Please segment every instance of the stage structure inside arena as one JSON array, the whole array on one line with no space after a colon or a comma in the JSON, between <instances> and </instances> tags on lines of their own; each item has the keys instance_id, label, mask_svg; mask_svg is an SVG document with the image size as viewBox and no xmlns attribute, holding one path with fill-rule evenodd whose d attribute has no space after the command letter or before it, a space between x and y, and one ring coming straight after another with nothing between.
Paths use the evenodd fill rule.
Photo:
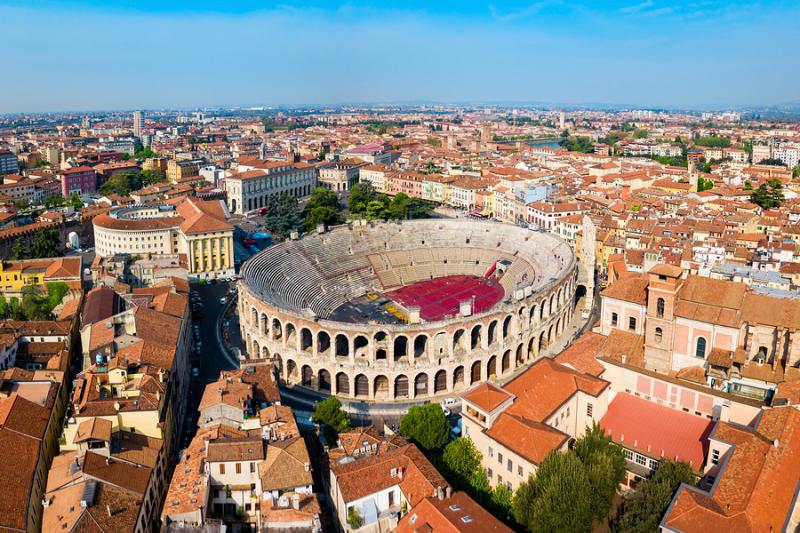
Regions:
<instances>
[{"instance_id":1,"label":"stage structure inside arena","mask_svg":"<svg viewBox=\"0 0 800 533\"><path fill-rule=\"evenodd\" d=\"M508 225L469 220L429 219L391 223L354 223L281 243L253 256L242 268L239 301L240 322L249 358L272 358L285 385L297 385L344 397L381 401L421 400L464 390L482 381L501 378L534 361L563 332L574 311L577 265L570 246L556 236Z\"/></svg>"}]
</instances>

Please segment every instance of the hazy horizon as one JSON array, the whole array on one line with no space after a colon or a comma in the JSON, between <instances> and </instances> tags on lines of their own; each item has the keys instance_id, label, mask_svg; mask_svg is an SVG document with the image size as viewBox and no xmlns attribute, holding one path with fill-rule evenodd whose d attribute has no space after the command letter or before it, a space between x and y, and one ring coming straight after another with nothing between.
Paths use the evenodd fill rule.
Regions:
<instances>
[{"instance_id":1,"label":"hazy horizon","mask_svg":"<svg viewBox=\"0 0 800 533\"><path fill-rule=\"evenodd\" d=\"M217 4L203 0L160 3L150 0L133 3L113 0L24 2L0 0L0 32L7 44L6 71L13 73L0 88L0 113L82 112L141 109L178 109L261 106L394 105L417 102L503 105L602 105L694 110L783 105L800 100L800 58L791 53L800 37L796 23L800 4L779 0L758 3L711 0L676 2L645 0L574 3L555 1L488 3L468 2L429 6L418 0L392 6L369 3L331 3L315 0L294 5L244 1Z\"/></svg>"}]
</instances>

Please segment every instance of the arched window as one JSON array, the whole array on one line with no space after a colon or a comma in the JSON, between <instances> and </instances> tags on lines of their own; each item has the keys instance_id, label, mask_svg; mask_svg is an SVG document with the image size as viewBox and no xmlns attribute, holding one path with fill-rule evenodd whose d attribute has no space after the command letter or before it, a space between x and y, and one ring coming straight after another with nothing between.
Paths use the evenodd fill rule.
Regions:
<instances>
[{"instance_id":1,"label":"arched window","mask_svg":"<svg viewBox=\"0 0 800 533\"><path fill-rule=\"evenodd\" d=\"M618 324L618 314L614 312L614 313L611 314L611 326L616 327Z\"/></svg>"},{"instance_id":2,"label":"arched window","mask_svg":"<svg viewBox=\"0 0 800 533\"><path fill-rule=\"evenodd\" d=\"M664 316L665 308L665 302L663 298L659 298L657 299L656 308L656 313L658 317L662 317Z\"/></svg>"},{"instance_id":3,"label":"arched window","mask_svg":"<svg viewBox=\"0 0 800 533\"><path fill-rule=\"evenodd\" d=\"M656 326L655 331L655 341L657 344L661 344L663 337L663 332L662 328Z\"/></svg>"},{"instance_id":4,"label":"arched window","mask_svg":"<svg viewBox=\"0 0 800 533\"><path fill-rule=\"evenodd\" d=\"M698 337L696 343L696 357L704 358L706 353L706 348L707 342L704 337Z\"/></svg>"}]
</instances>

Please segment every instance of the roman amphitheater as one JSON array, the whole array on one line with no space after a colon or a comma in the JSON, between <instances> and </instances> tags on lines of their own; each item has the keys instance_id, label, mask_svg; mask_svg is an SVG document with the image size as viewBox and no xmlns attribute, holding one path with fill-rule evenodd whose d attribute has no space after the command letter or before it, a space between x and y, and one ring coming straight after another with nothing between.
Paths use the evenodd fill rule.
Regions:
<instances>
[{"instance_id":1,"label":"roman amphitheater","mask_svg":"<svg viewBox=\"0 0 800 533\"><path fill-rule=\"evenodd\" d=\"M287 385L298 385L343 397L375 401L412 401L457 392L489 379L501 379L533 361L563 332L574 311L578 268L571 247L555 235L504 224L460 219L427 219L392 223L354 223L278 244L254 256L244 264L241 274L239 308L242 335L251 358L272 358Z\"/></svg>"}]
</instances>

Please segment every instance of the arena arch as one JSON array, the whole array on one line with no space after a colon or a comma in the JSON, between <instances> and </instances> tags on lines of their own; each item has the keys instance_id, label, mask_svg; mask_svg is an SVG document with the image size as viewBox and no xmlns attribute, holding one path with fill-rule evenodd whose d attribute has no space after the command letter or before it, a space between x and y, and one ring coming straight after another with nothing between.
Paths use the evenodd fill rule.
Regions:
<instances>
[{"instance_id":1,"label":"arena arch","mask_svg":"<svg viewBox=\"0 0 800 533\"><path fill-rule=\"evenodd\" d=\"M482 324L477 324L472 327L470 338L470 348L473 350L481 348Z\"/></svg>"},{"instance_id":2,"label":"arena arch","mask_svg":"<svg viewBox=\"0 0 800 533\"><path fill-rule=\"evenodd\" d=\"M307 352L311 352L313 349L313 336L309 328L303 327L300 331L300 350Z\"/></svg>"},{"instance_id":3,"label":"arena arch","mask_svg":"<svg viewBox=\"0 0 800 533\"><path fill-rule=\"evenodd\" d=\"M438 394L447 391L447 375L446 371L442 369L436 372L434 379L434 394Z\"/></svg>"},{"instance_id":4,"label":"arena arch","mask_svg":"<svg viewBox=\"0 0 800 533\"><path fill-rule=\"evenodd\" d=\"M398 375L395 379L395 389L394 398L409 398L409 391L408 380L407 376L403 375Z\"/></svg>"},{"instance_id":5,"label":"arena arch","mask_svg":"<svg viewBox=\"0 0 800 533\"><path fill-rule=\"evenodd\" d=\"M417 397L424 396L428 395L428 375L425 373L419 373L415 378L415 392L414 396Z\"/></svg>"},{"instance_id":6,"label":"arena arch","mask_svg":"<svg viewBox=\"0 0 800 533\"><path fill-rule=\"evenodd\" d=\"M366 356L368 351L369 341L367 337L363 335L357 335L354 340L354 355L357 357Z\"/></svg>"},{"instance_id":7,"label":"arena arch","mask_svg":"<svg viewBox=\"0 0 800 533\"><path fill-rule=\"evenodd\" d=\"M350 395L350 391L349 378L347 374L343 372L339 372L336 376L336 393L344 395Z\"/></svg>"},{"instance_id":8,"label":"arena arch","mask_svg":"<svg viewBox=\"0 0 800 533\"><path fill-rule=\"evenodd\" d=\"M424 356L426 352L428 339L427 335L423 334L420 334L415 337L414 342L414 357L416 358Z\"/></svg>"},{"instance_id":9,"label":"arena arch","mask_svg":"<svg viewBox=\"0 0 800 533\"><path fill-rule=\"evenodd\" d=\"M396 361L401 358L408 357L408 338L404 335L397 335L394 340L394 360Z\"/></svg>"},{"instance_id":10,"label":"arena arch","mask_svg":"<svg viewBox=\"0 0 800 533\"><path fill-rule=\"evenodd\" d=\"M490 322L487 332L488 346L492 346L497 340L497 327L498 323L497 319Z\"/></svg>"},{"instance_id":11,"label":"arena arch","mask_svg":"<svg viewBox=\"0 0 800 533\"><path fill-rule=\"evenodd\" d=\"M329 371L323 368L318 371L318 377L317 381L318 389L321 391L330 393L332 389L331 376Z\"/></svg>"},{"instance_id":12,"label":"arena arch","mask_svg":"<svg viewBox=\"0 0 800 533\"><path fill-rule=\"evenodd\" d=\"M489 359L487 363L487 370L486 374L488 379L494 379L497 375L497 357L493 355Z\"/></svg>"},{"instance_id":13,"label":"arena arch","mask_svg":"<svg viewBox=\"0 0 800 533\"><path fill-rule=\"evenodd\" d=\"M350 353L350 344L349 340L347 336L343 334L337 334L335 337L335 356L340 357L349 357Z\"/></svg>"},{"instance_id":14,"label":"arena arch","mask_svg":"<svg viewBox=\"0 0 800 533\"><path fill-rule=\"evenodd\" d=\"M302 368L301 381L303 386L310 387L313 385L313 378L314 374L313 371L309 365L304 365Z\"/></svg>"},{"instance_id":15,"label":"arena arch","mask_svg":"<svg viewBox=\"0 0 800 533\"><path fill-rule=\"evenodd\" d=\"M501 365L501 373L506 374L510 370L510 366L511 354L510 350L506 350L502 356Z\"/></svg>"},{"instance_id":16,"label":"arena arch","mask_svg":"<svg viewBox=\"0 0 800 533\"><path fill-rule=\"evenodd\" d=\"M331 339L329 333L321 329L317 334L317 351L318 355L323 355L327 353L330 348Z\"/></svg>"},{"instance_id":17,"label":"arena arch","mask_svg":"<svg viewBox=\"0 0 800 533\"><path fill-rule=\"evenodd\" d=\"M481 361L476 361L471 365L470 380L470 385L473 385L481 381Z\"/></svg>"},{"instance_id":18,"label":"arena arch","mask_svg":"<svg viewBox=\"0 0 800 533\"><path fill-rule=\"evenodd\" d=\"M369 381L367 377L363 374L358 374L355 379L355 397L361 398L365 398L369 397Z\"/></svg>"},{"instance_id":19,"label":"arena arch","mask_svg":"<svg viewBox=\"0 0 800 533\"><path fill-rule=\"evenodd\" d=\"M375 400L381 400L389 398L389 383L388 378L384 375L379 375L375 377L374 382L373 392Z\"/></svg>"},{"instance_id":20,"label":"arena arch","mask_svg":"<svg viewBox=\"0 0 800 533\"><path fill-rule=\"evenodd\" d=\"M280 340L282 337L282 328L280 320L277 318L273 318L272 323L272 330L273 340Z\"/></svg>"},{"instance_id":21,"label":"arena arch","mask_svg":"<svg viewBox=\"0 0 800 533\"><path fill-rule=\"evenodd\" d=\"M464 375L465 371L463 366L458 366L454 369L453 376L453 389L457 389L461 385L465 385Z\"/></svg>"}]
</instances>

